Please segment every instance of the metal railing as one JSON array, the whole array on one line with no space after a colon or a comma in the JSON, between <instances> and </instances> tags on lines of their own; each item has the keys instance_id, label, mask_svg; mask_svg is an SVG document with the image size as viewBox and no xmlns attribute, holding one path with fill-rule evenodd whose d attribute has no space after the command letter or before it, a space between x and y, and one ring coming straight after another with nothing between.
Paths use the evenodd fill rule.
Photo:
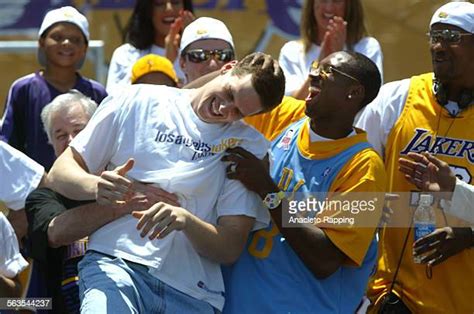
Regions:
<instances>
[{"instance_id":1,"label":"metal railing","mask_svg":"<svg viewBox=\"0 0 474 314\"><path fill-rule=\"evenodd\" d=\"M104 52L104 42L101 40L90 40L89 43L86 58L92 60L95 66L95 70L96 80L105 86L107 71L107 67L105 63ZM36 53L38 46L38 41L0 41L0 53Z\"/></svg>"}]
</instances>

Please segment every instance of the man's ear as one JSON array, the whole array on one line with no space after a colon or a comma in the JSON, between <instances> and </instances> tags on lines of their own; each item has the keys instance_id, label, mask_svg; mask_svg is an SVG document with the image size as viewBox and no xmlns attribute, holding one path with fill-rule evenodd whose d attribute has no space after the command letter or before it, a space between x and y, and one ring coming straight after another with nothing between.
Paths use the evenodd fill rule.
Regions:
<instances>
[{"instance_id":1,"label":"man's ear","mask_svg":"<svg viewBox=\"0 0 474 314\"><path fill-rule=\"evenodd\" d=\"M229 71L233 69L238 62L238 60L233 60L223 65L220 70L221 74L225 74Z\"/></svg>"},{"instance_id":2,"label":"man's ear","mask_svg":"<svg viewBox=\"0 0 474 314\"><path fill-rule=\"evenodd\" d=\"M44 37L40 37L38 40L38 48L39 48L43 49L44 47L45 38Z\"/></svg>"},{"instance_id":3,"label":"man's ear","mask_svg":"<svg viewBox=\"0 0 474 314\"><path fill-rule=\"evenodd\" d=\"M185 67L185 65L186 63L183 56L179 56L179 64L180 66L184 73Z\"/></svg>"},{"instance_id":4,"label":"man's ear","mask_svg":"<svg viewBox=\"0 0 474 314\"><path fill-rule=\"evenodd\" d=\"M87 53L88 47L88 43L85 43L83 53L84 51L84 55L88 54Z\"/></svg>"},{"instance_id":5,"label":"man's ear","mask_svg":"<svg viewBox=\"0 0 474 314\"><path fill-rule=\"evenodd\" d=\"M353 100L362 100L365 96L365 87L360 84L356 85L354 85L350 87L348 91L347 98Z\"/></svg>"}]
</instances>

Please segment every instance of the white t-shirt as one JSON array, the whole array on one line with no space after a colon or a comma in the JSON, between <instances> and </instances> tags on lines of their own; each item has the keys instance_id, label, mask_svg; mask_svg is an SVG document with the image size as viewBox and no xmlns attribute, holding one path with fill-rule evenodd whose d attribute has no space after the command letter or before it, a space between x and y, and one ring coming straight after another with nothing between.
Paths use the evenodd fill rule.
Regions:
<instances>
[{"instance_id":1,"label":"white t-shirt","mask_svg":"<svg viewBox=\"0 0 474 314\"><path fill-rule=\"evenodd\" d=\"M120 91L123 87L131 84L131 75L133 66L138 59L148 54L155 54L165 56L165 49L161 47L154 45L147 49L141 50L137 49L133 45L126 43L117 48L113 53L109 67L106 88L106 90L109 95ZM177 57L174 63L174 69L178 77L182 81L186 80L184 74L181 70L179 63L179 57Z\"/></svg>"},{"instance_id":2,"label":"white t-shirt","mask_svg":"<svg viewBox=\"0 0 474 314\"><path fill-rule=\"evenodd\" d=\"M45 172L43 167L27 156L4 142L0 141L0 201L4 202L7 207L13 210L18 210L24 208L27 196L36 188L37 188Z\"/></svg>"},{"instance_id":3,"label":"white t-shirt","mask_svg":"<svg viewBox=\"0 0 474 314\"><path fill-rule=\"evenodd\" d=\"M454 190L452 197L450 201L442 201L441 205L446 212L459 218L464 220L469 223L474 224L474 186L463 181L456 177L456 182Z\"/></svg>"},{"instance_id":4,"label":"white t-shirt","mask_svg":"<svg viewBox=\"0 0 474 314\"><path fill-rule=\"evenodd\" d=\"M384 157L385 147L389 133L402 113L409 91L410 79L403 79L405 80L396 81L384 84L381 88L376 98L369 104L361 110L355 120L355 126L366 131L368 141L381 156Z\"/></svg>"},{"instance_id":5,"label":"white t-shirt","mask_svg":"<svg viewBox=\"0 0 474 314\"><path fill-rule=\"evenodd\" d=\"M230 124L209 124L200 120L191 107L190 100L191 90L183 90L162 86L141 84L131 86L121 94L109 96L98 109L85 129L70 144L82 157L91 173L98 173L106 167L113 168L124 163L130 157L135 158L135 165L127 174L131 179L152 183L170 192L178 194L182 206L204 221L217 225L218 217L228 215L245 215L257 218L256 227L265 227L269 221L269 215L257 194L250 192L238 181L227 179L225 174L226 166L221 160L227 147L241 146L263 159L270 145L260 133L240 121ZM136 229L137 219L127 215L97 230L89 239L89 248L104 253L149 266L151 274L173 287L196 298L206 301L218 309L222 310L224 287L219 265L199 255L182 232L173 232L163 239L151 241L141 237Z\"/></svg>"},{"instance_id":6,"label":"white t-shirt","mask_svg":"<svg viewBox=\"0 0 474 314\"><path fill-rule=\"evenodd\" d=\"M28 264L19 251L19 246L17 238L13 229L11 225L7 219L1 211L0 213L0 275L10 278L13 278L25 268L26 268Z\"/></svg>"},{"instance_id":7,"label":"white t-shirt","mask_svg":"<svg viewBox=\"0 0 474 314\"><path fill-rule=\"evenodd\" d=\"M286 43L280 50L279 61L281 67L285 75L286 80L285 91L285 95L290 95L301 88L309 74L310 67L313 61L318 59L322 48L314 43L306 54L301 40L294 40ZM380 44L374 37L364 37L353 46L354 51L365 55L371 59L377 66L383 79L383 56Z\"/></svg>"}]
</instances>

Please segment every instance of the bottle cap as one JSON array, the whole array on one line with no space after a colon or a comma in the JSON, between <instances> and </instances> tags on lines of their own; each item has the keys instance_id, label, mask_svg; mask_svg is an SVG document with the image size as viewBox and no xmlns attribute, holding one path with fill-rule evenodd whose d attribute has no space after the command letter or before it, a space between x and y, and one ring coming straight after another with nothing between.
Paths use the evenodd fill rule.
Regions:
<instances>
[{"instance_id":1,"label":"bottle cap","mask_svg":"<svg viewBox=\"0 0 474 314\"><path fill-rule=\"evenodd\" d=\"M432 203L433 198L431 194L421 194L420 196L419 203L430 204Z\"/></svg>"}]
</instances>

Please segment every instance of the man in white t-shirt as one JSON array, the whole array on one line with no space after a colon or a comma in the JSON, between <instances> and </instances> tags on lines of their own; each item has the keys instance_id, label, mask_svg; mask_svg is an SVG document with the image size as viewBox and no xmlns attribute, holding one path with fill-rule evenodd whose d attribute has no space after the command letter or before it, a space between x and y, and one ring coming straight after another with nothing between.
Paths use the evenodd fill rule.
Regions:
<instances>
[{"instance_id":1,"label":"man in white t-shirt","mask_svg":"<svg viewBox=\"0 0 474 314\"><path fill-rule=\"evenodd\" d=\"M0 296L19 296L21 291L21 286L18 277L18 275L28 264L19 251L19 246L17 238L11 225L2 212L0 212L0 287Z\"/></svg>"},{"instance_id":2,"label":"man in white t-shirt","mask_svg":"<svg viewBox=\"0 0 474 314\"><path fill-rule=\"evenodd\" d=\"M0 141L0 172L1 176L0 193L0 201L4 202L8 208L16 211L24 208L26 198L30 192L44 182L45 172L44 168L24 154L2 141Z\"/></svg>"},{"instance_id":3,"label":"man in white t-shirt","mask_svg":"<svg viewBox=\"0 0 474 314\"><path fill-rule=\"evenodd\" d=\"M215 309L221 311L224 303L224 287L219 264L235 262L244 247L249 230L268 223L269 217L257 195L246 190L241 183L227 179L225 175L227 164L220 162L227 148L241 146L263 159L269 145L260 133L238 120L243 117L271 110L281 102L284 91L284 77L276 62L271 66L262 66L265 59L249 55L238 63L233 70L222 74L202 87L194 90L181 90L162 86L136 85L105 100L84 130L78 134L64 154L59 157L52 169L50 178L56 190L68 197L79 199L96 198L101 204L126 202L133 180L156 185L178 196L180 207L159 202L149 208L137 208L134 216L126 215L104 226L91 235L87 253L80 265L82 312L106 312L110 307L115 312L151 312L164 309L168 312L193 312L214 313ZM101 177L96 176L106 169L116 169L120 171L105 171Z\"/></svg>"},{"instance_id":4,"label":"man in white t-shirt","mask_svg":"<svg viewBox=\"0 0 474 314\"><path fill-rule=\"evenodd\" d=\"M0 141L0 176L1 180L0 187L0 202L4 203L8 209L11 209L7 215L11 225L12 225L18 239L20 240L26 235L28 225L24 208L26 199L29 193L39 186L46 183L46 173L44 168L39 164L21 152L4 142Z\"/></svg>"},{"instance_id":5,"label":"man in white t-shirt","mask_svg":"<svg viewBox=\"0 0 474 314\"><path fill-rule=\"evenodd\" d=\"M43 167L19 151L13 148L4 142L0 141L0 175L1 179L0 188L0 202L4 203L7 208L11 209L9 216L13 218L13 222L18 223L15 231L2 212L0 212L0 295L18 295L20 291L19 282L16 276L28 265L19 252L19 246L16 232L20 238L26 233L26 218L24 212L25 201L29 193L37 187L45 182L45 172Z\"/></svg>"}]
</instances>

